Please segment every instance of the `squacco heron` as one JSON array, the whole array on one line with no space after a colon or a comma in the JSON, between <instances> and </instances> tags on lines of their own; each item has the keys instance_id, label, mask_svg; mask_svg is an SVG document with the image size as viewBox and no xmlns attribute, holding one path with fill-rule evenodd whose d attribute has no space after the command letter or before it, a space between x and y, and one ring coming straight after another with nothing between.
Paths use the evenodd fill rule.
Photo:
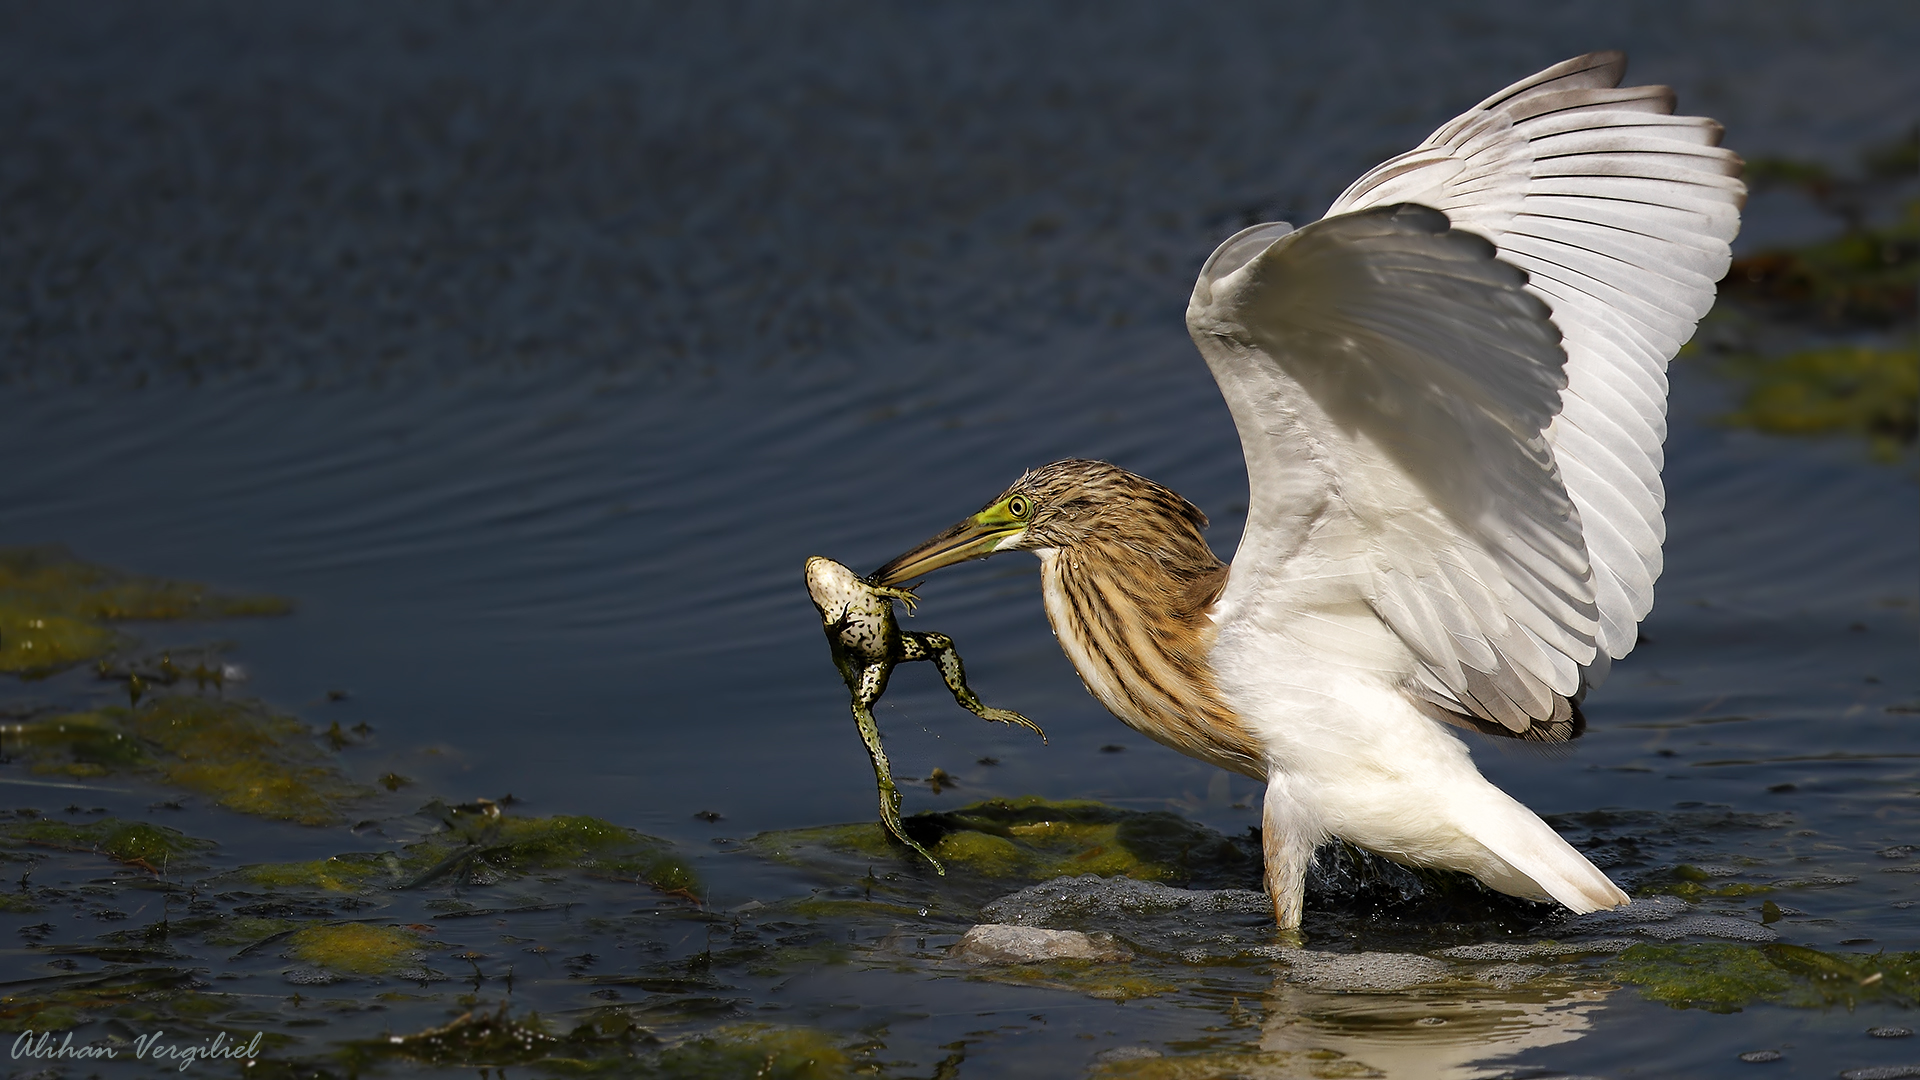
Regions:
<instances>
[{"instance_id":1,"label":"squacco heron","mask_svg":"<svg viewBox=\"0 0 1920 1080\"><path fill-rule=\"evenodd\" d=\"M1719 124L1675 114L1666 87L1620 87L1624 56L1599 52L1561 63L1499 92L1353 183L1316 224L1258 224L1226 240L1202 266L1185 321L1231 409L1251 485L1246 530L1230 567L1203 540L1204 514L1168 488L1101 461L1065 460L1030 471L980 511L879 569L872 580L894 586L960 561L1020 549L1039 556L1045 610L1059 642L1093 696L1132 728L1179 751L1264 782L1265 883L1281 928L1301 924L1304 877L1316 845L1336 836L1405 865L1465 870L1495 890L1588 912L1627 903L1627 895L1528 809L1481 777L1457 731L1544 742L1572 740L1585 727L1578 703L1633 646L1662 565L1666 366L1712 304L1744 201L1740 158L1719 146Z\"/></svg>"}]
</instances>

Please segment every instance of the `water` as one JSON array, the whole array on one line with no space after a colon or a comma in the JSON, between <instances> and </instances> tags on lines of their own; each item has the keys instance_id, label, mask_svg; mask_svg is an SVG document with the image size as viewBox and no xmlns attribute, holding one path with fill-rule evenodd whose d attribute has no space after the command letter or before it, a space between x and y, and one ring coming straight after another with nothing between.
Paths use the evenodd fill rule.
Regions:
<instances>
[{"instance_id":1,"label":"water","mask_svg":"<svg viewBox=\"0 0 1920 1080\"><path fill-rule=\"evenodd\" d=\"M1685 109L1716 115L1739 151L1841 160L1911 123L1920 23L1902 5L1646 4L1558 10L1372 3L1312 14L1250 6L1037 8L360 6L10 8L0 43L2 269L1 542L59 541L100 562L294 597L291 619L220 625L255 694L316 723L367 721L380 734L348 763L366 778L393 768L450 800L512 793L530 813L592 814L681 844L723 911L794 886L712 840L872 818L871 776L799 579L802 559L818 552L865 570L975 508L1026 467L1064 456L1103 457L1171 485L1211 513L1215 549L1232 552L1246 495L1235 435L1179 320L1194 268L1217 241L1253 219L1311 219L1350 178L1508 80L1590 47L1628 47L1635 81L1672 82ZM1568 755L1476 749L1492 779L1542 813L1712 810L1788 817L1701 850L1747 855L1773 876L1856 877L1855 884L1793 892L1781 940L1827 948L1913 950L1916 878L1873 852L1917 837L1915 700L1916 506L1910 468L1876 466L1853 444L1784 442L1716 426L1729 392L1701 364L1674 373L1666 571L1642 647L1588 703L1589 733ZM796 1018L837 1031L884 1031L885 1061L922 1076L964 1042L964 1075L1072 1075L1103 1049L1241 1039L1272 1054L1326 1045L1397 1075L1439 1075L1446 1062L1598 1075L1739 1075L1739 1051L1786 1047L1793 1076L1920 1060L1909 1045L1859 1034L1897 1009L1684 1011L1587 984L1515 998L1332 993L1268 973L1196 974L1180 995L1122 1005L1063 990L976 983L908 963L809 968L783 986ZM1031 560L999 559L946 571L924 588L919 626L955 636L981 695L1042 721L1047 745L958 713L929 671L902 670L880 711L898 771L951 773L956 790L908 789L908 811L1025 794L1176 811L1231 835L1257 822L1258 790L1127 732L1087 697L1046 631ZM359 846L344 830L288 831L194 810L230 863L314 857ZM1829 226L1799 200L1756 198L1744 245L1805 240ZM1402 1046L1381 1017L1427 1006L1508 1016L1506 1028L1457 1023ZM102 793L93 802L139 816L150 797ZM16 949L0 968L38 974L42 958ZM579 987L552 991L541 1008L587 1005Z\"/></svg>"}]
</instances>

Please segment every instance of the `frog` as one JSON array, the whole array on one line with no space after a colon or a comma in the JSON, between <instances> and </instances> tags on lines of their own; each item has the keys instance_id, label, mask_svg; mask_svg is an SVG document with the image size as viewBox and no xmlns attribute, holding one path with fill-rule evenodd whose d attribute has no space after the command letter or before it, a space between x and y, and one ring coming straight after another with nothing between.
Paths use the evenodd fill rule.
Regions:
<instances>
[{"instance_id":1,"label":"frog","mask_svg":"<svg viewBox=\"0 0 1920 1080\"><path fill-rule=\"evenodd\" d=\"M901 663L926 660L934 661L956 702L984 720L1022 726L1045 738L1042 728L1017 711L987 707L967 684L963 664L951 638L941 633L901 631L894 604L903 603L911 614L919 598L909 589L879 586L832 559L814 555L805 561L805 574L809 595L820 616L834 662L851 694L851 710L875 771L882 820L889 833L924 858L944 877L944 867L932 854L905 833L900 817L901 796L893 779L872 709L887 687L893 669Z\"/></svg>"}]
</instances>

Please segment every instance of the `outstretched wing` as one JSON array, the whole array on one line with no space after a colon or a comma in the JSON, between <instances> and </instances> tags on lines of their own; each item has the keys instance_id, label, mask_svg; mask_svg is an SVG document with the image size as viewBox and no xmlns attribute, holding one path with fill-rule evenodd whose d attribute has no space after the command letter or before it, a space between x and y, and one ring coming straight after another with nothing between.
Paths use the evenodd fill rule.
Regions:
<instances>
[{"instance_id":1,"label":"outstretched wing","mask_svg":"<svg viewBox=\"0 0 1920 1080\"><path fill-rule=\"evenodd\" d=\"M1251 491L1248 524L1222 596L1221 611L1260 622L1266 632L1299 637L1321 655L1389 671L1401 664L1392 639L1414 653L1408 688L1453 713L1478 717L1512 733L1570 734L1570 699L1597 650L1598 614L1580 516L1570 500L1545 435L1559 407L1566 360L1545 304L1525 291L1525 274L1499 261L1487 240L1450 227L1440 212L1405 203L1328 219L1279 239L1236 270L1197 285L1187 321L1233 412L1247 461Z\"/></svg>"},{"instance_id":2,"label":"outstretched wing","mask_svg":"<svg viewBox=\"0 0 1920 1080\"><path fill-rule=\"evenodd\" d=\"M1547 433L1570 497L1582 516L1599 606L1601 655L1587 681L1599 682L1608 661L1630 653L1662 567L1666 366L1713 303L1716 282L1725 274L1744 196L1739 157L1718 146L1722 128L1706 117L1673 116L1674 95L1666 86L1618 87L1626 67L1624 54L1604 51L1568 60L1503 90L1435 132L1418 147L1371 170L1336 200L1327 216L1409 201L1443 210L1455 227L1493 240L1501 259L1529 273L1528 291L1546 301L1563 336L1568 382L1559 416Z\"/></svg>"},{"instance_id":3,"label":"outstretched wing","mask_svg":"<svg viewBox=\"0 0 1920 1080\"><path fill-rule=\"evenodd\" d=\"M1575 732L1570 700L1631 649L1660 567L1665 366L1712 302L1713 283L1724 272L1741 194L1736 157L1715 147L1719 130L1710 120L1671 117L1672 95L1662 88L1613 89L1624 67L1618 54L1596 54L1563 63L1498 94L1354 184L1323 221L1287 236L1283 226L1258 226L1223 244L1202 272L1187 321L1236 418L1253 488L1247 529L1220 610L1307 637L1356 663L1393 663L1380 631L1415 658L1407 689L1442 709L1488 728L1534 738L1563 739Z\"/></svg>"}]
</instances>

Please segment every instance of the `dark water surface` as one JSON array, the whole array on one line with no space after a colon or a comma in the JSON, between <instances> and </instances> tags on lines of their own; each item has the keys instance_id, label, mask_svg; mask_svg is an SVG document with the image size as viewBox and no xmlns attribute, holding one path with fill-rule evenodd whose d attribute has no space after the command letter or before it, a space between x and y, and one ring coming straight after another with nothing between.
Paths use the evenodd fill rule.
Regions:
<instances>
[{"instance_id":1,"label":"dark water surface","mask_svg":"<svg viewBox=\"0 0 1920 1080\"><path fill-rule=\"evenodd\" d=\"M799 888L716 838L872 819L872 778L799 579L804 556L825 553L863 571L983 503L1023 468L1065 456L1102 457L1171 485L1213 514L1215 549L1232 552L1246 495L1233 428L1180 323L1194 268L1217 241L1251 220L1314 218L1347 181L1509 80L1591 47L1628 47L1635 80L1673 83L1686 110L1718 116L1738 151L1840 161L1911 124L1920 98L1920 19L1904 4L1429 5L1379 2L1321 12L1251 4L1027 7L330 5L18 6L0 11L0 461L0 544L58 542L95 561L293 597L293 617L153 632L151 641L228 638L251 693L317 724L367 721L380 739L347 759L366 780L393 768L449 801L513 793L529 814L589 814L679 843L717 912ZM1674 368L1666 570L1642 646L1587 703L1588 735L1564 756L1475 748L1487 774L1542 814L1639 813L1703 848L1680 862L1741 864L1760 880L1819 880L1778 894L1780 941L1834 950L1920 950L1920 876L1876 851L1920 841L1920 515L1910 466L1875 464L1853 443L1783 441L1717 426L1730 392L1702 362ZM1198 968L1179 993L1122 1004L1060 989L973 982L912 959L874 963L857 956L748 993L758 1018L877 1035L888 1074L925 1076L964 1043L958 1076L1076 1076L1113 1046L1329 1048L1390 1075L1831 1075L1847 1067L1920 1064L1920 1045L1860 1033L1913 1018L1897 1006L1681 1011L1613 986L1455 1003L1533 1016L1507 1044L1385 1020L1406 996L1304 989L1264 968ZM1047 745L959 713L929 670L902 670L880 711L898 771L947 770L955 789L908 785L909 812L1024 794L1178 812L1230 835L1257 824L1258 789L1134 736L1088 698L1046 630L1031 559L959 567L927 583L917 626L956 637L981 695L1044 723ZM223 865L377 848L343 829L290 830L192 808L167 822L221 840ZM1831 225L1790 195L1756 197L1743 246L1807 240ZM438 1024L474 1002L446 1002L294 1032L316 1059L332 1039ZM1164 1075L1323 1075L1304 1058ZM558 974L532 1004L558 1014L593 1003ZM0 787L22 805L64 799L10 766ZM7 941L0 975L39 976L45 956ZM154 794L101 789L88 802L139 817ZM293 993L271 969L246 975L262 1002ZM1759 924L1760 895L1706 906ZM1711 833L1700 814L1738 817L1747 832ZM1752 1067L1734 1055L1771 1047L1787 1059Z\"/></svg>"}]
</instances>

